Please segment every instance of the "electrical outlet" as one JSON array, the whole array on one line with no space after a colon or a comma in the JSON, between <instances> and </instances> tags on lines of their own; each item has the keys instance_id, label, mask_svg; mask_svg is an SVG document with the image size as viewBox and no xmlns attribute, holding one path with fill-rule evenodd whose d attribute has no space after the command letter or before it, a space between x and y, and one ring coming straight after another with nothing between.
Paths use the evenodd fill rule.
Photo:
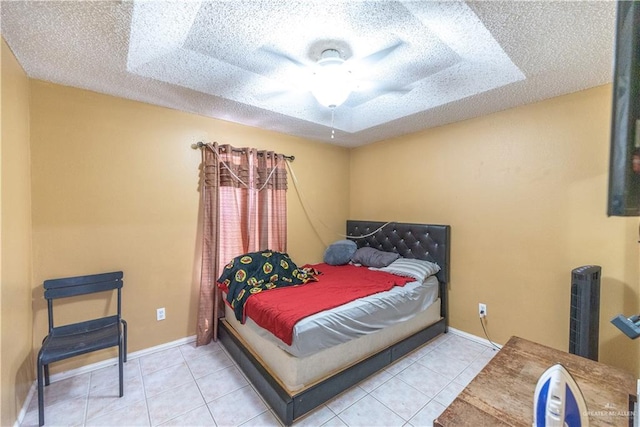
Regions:
<instances>
[{"instance_id":1,"label":"electrical outlet","mask_svg":"<svg viewBox=\"0 0 640 427\"><path fill-rule=\"evenodd\" d=\"M164 320L165 320L165 308L163 307L157 309L157 321Z\"/></svg>"},{"instance_id":2,"label":"electrical outlet","mask_svg":"<svg viewBox=\"0 0 640 427\"><path fill-rule=\"evenodd\" d=\"M487 313L487 308L486 304L480 303L479 304L478 308L479 312L479 315L482 319L482 317L486 317Z\"/></svg>"}]
</instances>

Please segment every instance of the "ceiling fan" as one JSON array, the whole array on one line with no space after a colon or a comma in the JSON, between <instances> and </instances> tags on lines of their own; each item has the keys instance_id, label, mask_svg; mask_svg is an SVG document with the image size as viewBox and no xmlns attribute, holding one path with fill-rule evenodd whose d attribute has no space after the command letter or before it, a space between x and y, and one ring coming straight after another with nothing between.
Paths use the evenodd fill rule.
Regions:
<instances>
[{"instance_id":1,"label":"ceiling fan","mask_svg":"<svg viewBox=\"0 0 640 427\"><path fill-rule=\"evenodd\" d=\"M321 53L321 57L317 62L314 67L310 90L318 102L323 105L330 108L334 108L344 103L350 94L356 87L354 77L352 71L341 57L339 51L334 49L326 49Z\"/></svg>"},{"instance_id":2,"label":"ceiling fan","mask_svg":"<svg viewBox=\"0 0 640 427\"><path fill-rule=\"evenodd\" d=\"M351 51L348 47L340 49L341 42L323 42L318 61L314 63L306 64L280 51L264 47L262 49L271 55L288 60L308 74L307 89L321 105L333 109L343 104L349 97L351 93L361 91L373 91L385 93L392 92L406 93L412 89L405 87L395 87L387 82L374 82L363 79L358 72L374 66L404 44L401 40L387 47L362 58L343 58L341 51Z\"/></svg>"}]
</instances>

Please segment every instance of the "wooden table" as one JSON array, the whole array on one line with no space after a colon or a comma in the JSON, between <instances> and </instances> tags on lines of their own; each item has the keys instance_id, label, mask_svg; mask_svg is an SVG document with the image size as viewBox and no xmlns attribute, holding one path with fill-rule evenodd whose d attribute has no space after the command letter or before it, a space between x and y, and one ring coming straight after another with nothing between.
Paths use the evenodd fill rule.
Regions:
<instances>
[{"instance_id":1,"label":"wooden table","mask_svg":"<svg viewBox=\"0 0 640 427\"><path fill-rule=\"evenodd\" d=\"M571 374L580 388L585 398L590 426L630 426L630 400L636 401L636 378L628 372L578 356L554 349L513 336L498 353L435 421L434 426L522 426L531 427L533 422L533 403L535 388L540 375L548 368L557 363L562 364Z\"/></svg>"}]
</instances>

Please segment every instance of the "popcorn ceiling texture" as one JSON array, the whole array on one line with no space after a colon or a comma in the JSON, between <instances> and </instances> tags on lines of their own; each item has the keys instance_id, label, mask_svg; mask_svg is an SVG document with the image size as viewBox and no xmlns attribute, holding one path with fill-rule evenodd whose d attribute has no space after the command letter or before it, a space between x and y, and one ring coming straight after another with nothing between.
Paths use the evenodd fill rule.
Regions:
<instances>
[{"instance_id":1,"label":"popcorn ceiling texture","mask_svg":"<svg viewBox=\"0 0 640 427\"><path fill-rule=\"evenodd\" d=\"M473 2L451 1L235 1L45 1L4 1L0 11L2 35L30 77L345 146L357 146L604 84L612 80L615 2L581 1L493 1ZM326 48L338 49L350 65L359 87L342 106L335 109L336 138L331 140L331 110L318 104L307 88L312 66ZM394 45L399 46L378 62L363 62L363 58Z\"/></svg>"}]
</instances>

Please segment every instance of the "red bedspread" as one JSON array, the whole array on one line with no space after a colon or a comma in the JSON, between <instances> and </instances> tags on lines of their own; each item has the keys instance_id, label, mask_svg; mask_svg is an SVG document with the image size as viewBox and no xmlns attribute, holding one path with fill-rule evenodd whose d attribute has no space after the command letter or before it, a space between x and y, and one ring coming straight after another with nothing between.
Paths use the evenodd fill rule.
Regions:
<instances>
[{"instance_id":1,"label":"red bedspread","mask_svg":"<svg viewBox=\"0 0 640 427\"><path fill-rule=\"evenodd\" d=\"M370 270L365 267L357 267L352 265L334 266L326 264L317 264L312 266L321 272L318 282L313 282L302 285L275 289L253 295L248 299L245 305L245 314L262 327L270 331L288 345L292 345L293 326L302 319L319 312L337 307L357 299L388 290L395 286L403 286L415 279L402 277L384 272Z\"/></svg>"}]
</instances>

